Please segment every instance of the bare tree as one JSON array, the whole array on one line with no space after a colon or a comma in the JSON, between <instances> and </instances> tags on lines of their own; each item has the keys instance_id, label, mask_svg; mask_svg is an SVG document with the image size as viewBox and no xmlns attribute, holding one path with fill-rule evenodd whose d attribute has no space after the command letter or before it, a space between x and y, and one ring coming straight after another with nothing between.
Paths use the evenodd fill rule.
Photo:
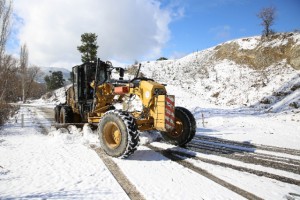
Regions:
<instances>
[{"instance_id":1,"label":"bare tree","mask_svg":"<svg viewBox=\"0 0 300 200\"><path fill-rule=\"evenodd\" d=\"M10 32L10 25L12 10L12 4L11 0L7 5L7 1L5 0L0 0L0 68L3 64L3 59L5 52L5 48L8 36Z\"/></svg>"},{"instance_id":2,"label":"bare tree","mask_svg":"<svg viewBox=\"0 0 300 200\"><path fill-rule=\"evenodd\" d=\"M268 8L263 8L257 15L257 17L261 19L262 21L261 25L264 27L263 34L263 36L268 37L273 33L273 30L270 28L274 23L276 12L276 8L274 7L266 7Z\"/></svg>"},{"instance_id":3,"label":"bare tree","mask_svg":"<svg viewBox=\"0 0 300 200\"><path fill-rule=\"evenodd\" d=\"M5 55L5 51L7 39L10 31L10 23L12 11L12 5L11 0L8 4L6 0L0 0L0 102L3 101L5 94L6 93L10 75L13 71L14 59L10 56Z\"/></svg>"},{"instance_id":4,"label":"bare tree","mask_svg":"<svg viewBox=\"0 0 300 200\"><path fill-rule=\"evenodd\" d=\"M25 83L27 74L28 60L28 50L26 44L25 44L21 46L20 57L20 68L22 76L22 100L24 104L26 100L25 91L26 89L25 88L26 84Z\"/></svg>"},{"instance_id":5,"label":"bare tree","mask_svg":"<svg viewBox=\"0 0 300 200\"><path fill-rule=\"evenodd\" d=\"M43 73L39 67L36 66L32 66L28 68L27 72L25 87L26 89L25 96L27 99L30 95L32 91L33 87L33 86L35 83L35 81L37 77L42 75Z\"/></svg>"},{"instance_id":6,"label":"bare tree","mask_svg":"<svg viewBox=\"0 0 300 200\"><path fill-rule=\"evenodd\" d=\"M11 85L11 82L16 75L17 69L17 60L12 57L13 56L8 55L4 55L1 59L2 59L2 64L3 64L0 68L0 102L4 100L6 96L6 94Z\"/></svg>"}]
</instances>

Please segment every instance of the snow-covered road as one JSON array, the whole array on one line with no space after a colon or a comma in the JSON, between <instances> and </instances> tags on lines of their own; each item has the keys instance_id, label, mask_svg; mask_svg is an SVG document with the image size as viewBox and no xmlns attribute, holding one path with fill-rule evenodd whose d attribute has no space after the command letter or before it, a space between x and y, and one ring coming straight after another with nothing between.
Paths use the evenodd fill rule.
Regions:
<instances>
[{"instance_id":1,"label":"snow-covered road","mask_svg":"<svg viewBox=\"0 0 300 200\"><path fill-rule=\"evenodd\" d=\"M99 154L100 149L95 135L87 128L80 130L73 128L68 131L63 129L58 131L50 130L49 114L45 108L31 107L21 107L18 116L24 115L24 125L22 129L20 120L16 123L14 118L0 130L0 199L136 199L140 197L147 199L243 199L247 198L260 199L300 199L300 160L299 149L290 151L281 147L276 149L268 146L251 144L211 137L211 132L205 136L199 132L188 148L184 149L161 143L155 142L150 145L141 145L135 153L128 159L105 158ZM130 196L124 187L124 180L118 178L114 170L119 171L141 196ZM113 162L117 167L112 167ZM108 164L107 159L112 163Z\"/></svg>"},{"instance_id":2,"label":"snow-covered road","mask_svg":"<svg viewBox=\"0 0 300 200\"><path fill-rule=\"evenodd\" d=\"M98 199L128 199L127 196L94 151L79 143L71 140L70 141L55 137L50 137L41 133L38 122L46 124L50 124L40 114L36 108L32 107L22 107L20 113L25 115L24 119L25 128L21 127L20 123L7 124L1 131L0 140L0 199Z\"/></svg>"}]
</instances>

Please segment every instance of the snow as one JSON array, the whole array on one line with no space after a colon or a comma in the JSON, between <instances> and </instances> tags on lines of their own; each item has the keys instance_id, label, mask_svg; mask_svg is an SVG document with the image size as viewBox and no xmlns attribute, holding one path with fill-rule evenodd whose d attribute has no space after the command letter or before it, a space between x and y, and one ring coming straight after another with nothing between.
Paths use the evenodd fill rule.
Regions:
<instances>
[{"instance_id":1,"label":"snow","mask_svg":"<svg viewBox=\"0 0 300 200\"><path fill-rule=\"evenodd\" d=\"M45 103L52 104L58 104L62 103L62 104L66 102L65 95L66 92L69 87L71 87L71 85L66 85L68 86L65 86L52 92L48 92L47 94L43 95L44 96L40 99L43 101L34 101L41 104ZM47 96L49 95L50 97Z\"/></svg>"},{"instance_id":2,"label":"snow","mask_svg":"<svg viewBox=\"0 0 300 200\"><path fill-rule=\"evenodd\" d=\"M282 108L285 108L293 102L297 102L295 101L299 100L300 94L300 90L296 90L295 92L285 97L280 101L276 103L270 108L272 111L273 112L278 112L282 110Z\"/></svg>"},{"instance_id":3,"label":"snow","mask_svg":"<svg viewBox=\"0 0 300 200\"><path fill-rule=\"evenodd\" d=\"M299 127L300 118L299 113L270 114L272 113L264 114L257 113L250 109L207 109L197 108L194 113L197 120L198 133L201 135L205 135L243 142L247 142L257 144L261 144L289 148L300 149L298 141L300 141L300 125ZM204 127L203 125L202 116L202 112L204 117Z\"/></svg>"},{"instance_id":4,"label":"snow","mask_svg":"<svg viewBox=\"0 0 300 200\"><path fill-rule=\"evenodd\" d=\"M265 47L274 47L272 48L277 47L283 45L287 45L288 41L288 39L286 38L279 38L266 42L264 42L263 45Z\"/></svg>"},{"instance_id":5,"label":"snow","mask_svg":"<svg viewBox=\"0 0 300 200\"><path fill-rule=\"evenodd\" d=\"M198 198L207 199L243 199L238 195L228 190L214 182L190 170L187 170L183 167L169 160L160 154L156 153L145 147L140 147L136 153L127 160L115 159L114 160L121 168L132 182L134 182L141 192L145 195L146 199L200 199ZM142 169L147 174L139 175L137 171L131 169ZM150 179L152 181L145 181Z\"/></svg>"},{"instance_id":6,"label":"snow","mask_svg":"<svg viewBox=\"0 0 300 200\"><path fill-rule=\"evenodd\" d=\"M300 72L289 66L286 59L273 64L263 71L259 71L237 64L230 60L214 60L215 47L199 52L195 52L181 59L143 63L142 72L149 77L166 84L168 93L176 96L175 105L188 108L194 115L197 125L196 136L205 136L241 142L258 146L265 145L300 150L300 110L290 105L300 105ZM28 104L22 104L20 110L0 131L0 199L130 199L127 195L93 148L99 148L100 146L96 130L92 130L87 124L82 128L77 128L73 126L57 129L53 128L43 109L52 108L57 104L65 102L66 87L55 91L42 99L33 101ZM236 193L146 147L150 143L156 147L181 151L189 151L174 146L159 142L161 136L159 132L141 132L140 139L140 145L135 153L127 159L112 159L118 166L128 179L146 199L245 199ZM185 160L231 184L265 199L299 199L300 189L299 185L295 185L233 169L219 165L215 165L193 159L187 158ZM286 177L293 179L300 180L300 174L251 163L247 163L216 155L193 152L197 157ZM249 50L254 49L260 41L258 36L230 41L239 45L240 49ZM274 152L253 148L249 154L254 153L293 159L299 162L300 156L279 152ZM138 98L130 100L129 110L140 110L141 106ZM287 39L278 39L264 45L273 46L284 45ZM294 34L293 38L297 46L300 40L300 34ZM21 127L21 115L24 115L24 127ZM214 143L205 141L208 145ZM123 105L116 106L121 109ZM195 138L194 143L199 139Z\"/></svg>"},{"instance_id":7,"label":"snow","mask_svg":"<svg viewBox=\"0 0 300 200\"><path fill-rule=\"evenodd\" d=\"M290 66L286 58L278 62L275 62L265 69L257 70L250 68L246 65L240 65L231 60L226 59L220 60L216 59L216 48L210 48L203 51L193 53L177 60L172 60L149 62L143 63L141 72L157 81L183 89L188 93L201 100L201 103L205 103L217 105L224 107L233 106L237 107L254 105L265 97L270 96L275 92L281 92L281 86L291 86L291 81L294 79L300 80L299 71ZM263 48L262 44L268 46L285 45L286 41L291 40L295 41L294 48L295 50L298 42L300 33L295 33L291 36L283 36L279 35L277 39L261 42L260 37L256 37L244 38L227 42L237 44L242 49L252 49L258 47ZM272 105L263 105L267 110ZM296 99L297 103L300 101Z\"/></svg>"},{"instance_id":8,"label":"snow","mask_svg":"<svg viewBox=\"0 0 300 200\"><path fill-rule=\"evenodd\" d=\"M269 178L261 177L259 182L257 182L257 176L249 173L233 170L229 168L216 165L209 164L201 161L196 161L192 159L186 159L195 165L200 167L222 178L232 184L237 185L243 189L259 196L265 199L277 199L282 194L295 193L299 193L300 189L299 187L291 184L284 184L278 181ZM219 156L196 153L197 157L213 160L220 162L227 163L237 166L245 167L245 168L258 170L288 177L293 178L300 179L300 175L296 175L292 173L285 172L280 170L272 169L266 167L250 164L246 164L242 162L229 159L225 158ZM153 145L159 147L166 149L169 148L174 148L170 145L155 142ZM273 190L269 191L270 187ZM248 184L250 183L256 183L254 184ZM181 152L182 150L177 149Z\"/></svg>"},{"instance_id":9,"label":"snow","mask_svg":"<svg viewBox=\"0 0 300 200\"><path fill-rule=\"evenodd\" d=\"M282 62L268 68L264 71L256 71L252 69L237 65L233 62L228 60L223 60L217 63L214 63L213 68L207 68L209 75L205 78L197 78L197 74L191 74L183 72L178 72L176 67L166 67L170 74L179 74L174 80L174 75L168 75L163 76L166 72L163 71L155 76L160 81L176 87L176 88L180 88L194 98L199 99L204 103L220 105L221 106L237 106L254 105L264 97L271 96L274 92L282 90L277 86L291 85L290 81L295 77L298 82L300 79L299 72L290 67L285 67L286 65L285 61ZM145 67L145 73L152 68L158 69L164 65L147 65ZM186 71L192 70L191 63L184 65ZM263 82L267 82L267 86L263 86ZM176 80L180 77L180 81Z\"/></svg>"},{"instance_id":10,"label":"snow","mask_svg":"<svg viewBox=\"0 0 300 200\"><path fill-rule=\"evenodd\" d=\"M261 177L259 182L256 182L258 176L245 172L238 172L229 168L214 165L203 162L196 162L192 161L196 166L200 166L208 171L212 171L216 175L227 181L232 184L237 185L243 189L255 194L260 197L264 199L277 199L282 194L288 194L292 192L296 193L299 192L299 187L289 184L284 185L278 181L269 178ZM287 198L287 196L283 196L282 198ZM250 183L256 183L254 184L248 184Z\"/></svg>"},{"instance_id":11,"label":"snow","mask_svg":"<svg viewBox=\"0 0 300 200\"><path fill-rule=\"evenodd\" d=\"M300 45L300 34L296 34L294 37L294 41L296 42L296 45Z\"/></svg>"},{"instance_id":12,"label":"snow","mask_svg":"<svg viewBox=\"0 0 300 200\"><path fill-rule=\"evenodd\" d=\"M257 48L261 43L263 47L272 47L272 48L281 46L289 44L288 43L290 38L288 37L282 37L282 35L280 34L276 34L272 37L278 37L275 39L273 38L272 40L268 41L261 42L261 36L251 37L238 39L231 41L225 42L225 44L235 43L238 44L241 50L251 50ZM292 38L296 45L299 45L299 41L300 35L299 33L293 33Z\"/></svg>"},{"instance_id":13,"label":"snow","mask_svg":"<svg viewBox=\"0 0 300 200\"><path fill-rule=\"evenodd\" d=\"M90 145L100 146L96 134L86 124L81 130L72 125L65 129L58 129L50 128L50 122L45 119L40 110L40 105L29 107L22 107L18 115L24 114L25 118L23 129L19 119L16 124L14 118L0 131L0 197L6 199L14 198L55 199L128 199L127 195L113 177L107 168ZM142 145L152 141L152 145L164 148L174 148L174 146L161 143L153 142L159 137L159 133L143 133L141 138L142 142L137 151L128 159L113 159L127 177L143 195L147 199L244 199L244 198L208 179L178 164L171 161L160 154ZM246 142L264 144L300 149L297 145L299 140L299 129L298 122L288 119L287 115L275 115L271 113L260 115L253 115L256 111L249 109L244 111L227 109L221 110L213 107L205 109L197 107L194 111L198 126L197 135L205 135L236 140ZM297 186L243 172L237 171L219 166L187 159L191 163L208 171L230 183L266 199L279 199L287 197L291 193L299 194L300 188ZM195 153L198 157L205 158L257 170L263 171L300 180L300 175L266 167L241 162L218 156ZM49 127L48 135L41 134L40 123ZM205 116L204 122L206 127L202 127L202 110ZM183 97L188 94L183 93L178 99L180 103ZM300 156L293 156L291 158L300 160ZM282 156L282 153L273 153L278 156ZM282 129L277 130L281 125ZM271 192L267 188L272 188ZM270 134L271 129L274 133ZM278 127L274 127L277 123Z\"/></svg>"},{"instance_id":14,"label":"snow","mask_svg":"<svg viewBox=\"0 0 300 200\"><path fill-rule=\"evenodd\" d=\"M33 108L26 108L22 107L21 110L25 115L24 120L25 127L21 128L19 123L10 123L1 130L0 139L0 199L7 199L77 199L128 199L127 196L99 158L96 153L80 142L74 137L60 137L61 134L50 136L41 134L38 125L34 122L38 119L32 113L37 109ZM42 119L42 123L49 123L46 119Z\"/></svg>"},{"instance_id":15,"label":"snow","mask_svg":"<svg viewBox=\"0 0 300 200\"><path fill-rule=\"evenodd\" d=\"M256 48L260 41L260 37L254 37L250 38L244 38L236 40L235 39L235 43L237 43L240 47L240 49L247 50L251 50L255 48Z\"/></svg>"},{"instance_id":16,"label":"snow","mask_svg":"<svg viewBox=\"0 0 300 200\"><path fill-rule=\"evenodd\" d=\"M96 154L89 146L95 142L95 136L92 130L85 126L82 131L72 126L67 129L50 129L49 135L44 135L40 133L40 128L35 122L39 116L33 114L38 110L37 107L22 107L20 112L24 114L24 128L20 127L20 123L15 123L12 121L1 130L0 139L0 156L1 160L0 187L0 197L6 199L14 198L57 199L129 199L124 192ZM230 199L244 199L231 191L220 186L212 181L193 172L169 160L157 153L141 146L137 152L129 160L119 159L114 159L129 179L135 183L146 199L164 199L168 198L177 199L189 198L188 199L208 198L221 199L225 198ZM49 124L49 120L38 118L41 123ZM159 181L162 177L164 181ZM210 190L213 186L214 190Z\"/></svg>"}]
</instances>

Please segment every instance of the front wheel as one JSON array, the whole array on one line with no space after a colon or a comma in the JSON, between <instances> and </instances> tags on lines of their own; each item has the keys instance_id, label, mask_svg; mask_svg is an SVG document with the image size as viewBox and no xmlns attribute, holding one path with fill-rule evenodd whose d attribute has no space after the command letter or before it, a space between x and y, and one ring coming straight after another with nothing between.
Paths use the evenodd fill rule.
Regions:
<instances>
[{"instance_id":1,"label":"front wheel","mask_svg":"<svg viewBox=\"0 0 300 200\"><path fill-rule=\"evenodd\" d=\"M129 113L121 111L113 110L107 112L102 118L99 123L98 127L98 131L101 147L109 156L116 157L125 158L132 154L137 148L139 141L139 134L137 130L137 126L135 120Z\"/></svg>"},{"instance_id":2,"label":"front wheel","mask_svg":"<svg viewBox=\"0 0 300 200\"><path fill-rule=\"evenodd\" d=\"M196 122L194 117L190 111L185 108L181 107L175 107L175 129L171 132L164 132L163 131L162 136L168 143L173 144L179 146L183 146L187 143L191 141L195 135L196 129Z\"/></svg>"}]
</instances>

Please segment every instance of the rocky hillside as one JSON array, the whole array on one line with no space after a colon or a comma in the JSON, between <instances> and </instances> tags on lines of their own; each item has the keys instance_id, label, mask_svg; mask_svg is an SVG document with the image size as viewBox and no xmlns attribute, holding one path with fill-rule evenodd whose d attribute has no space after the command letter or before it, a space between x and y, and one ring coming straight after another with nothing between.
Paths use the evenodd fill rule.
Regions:
<instances>
[{"instance_id":1,"label":"rocky hillside","mask_svg":"<svg viewBox=\"0 0 300 200\"><path fill-rule=\"evenodd\" d=\"M281 102L284 109L295 108L300 108L300 102L299 88L300 84L300 33L282 33L273 35L270 39L261 39L261 37L256 37L244 38L226 42L215 47L202 51L193 53L185 57L176 60L156 61L143 63L142 73L158 81L166 83L183 89L193 97L198 98L202 101L218 105L237 106L262 106L268 110L272 110L274 105L285 99L285 103Z\"/></svg>"}]
</instances>

